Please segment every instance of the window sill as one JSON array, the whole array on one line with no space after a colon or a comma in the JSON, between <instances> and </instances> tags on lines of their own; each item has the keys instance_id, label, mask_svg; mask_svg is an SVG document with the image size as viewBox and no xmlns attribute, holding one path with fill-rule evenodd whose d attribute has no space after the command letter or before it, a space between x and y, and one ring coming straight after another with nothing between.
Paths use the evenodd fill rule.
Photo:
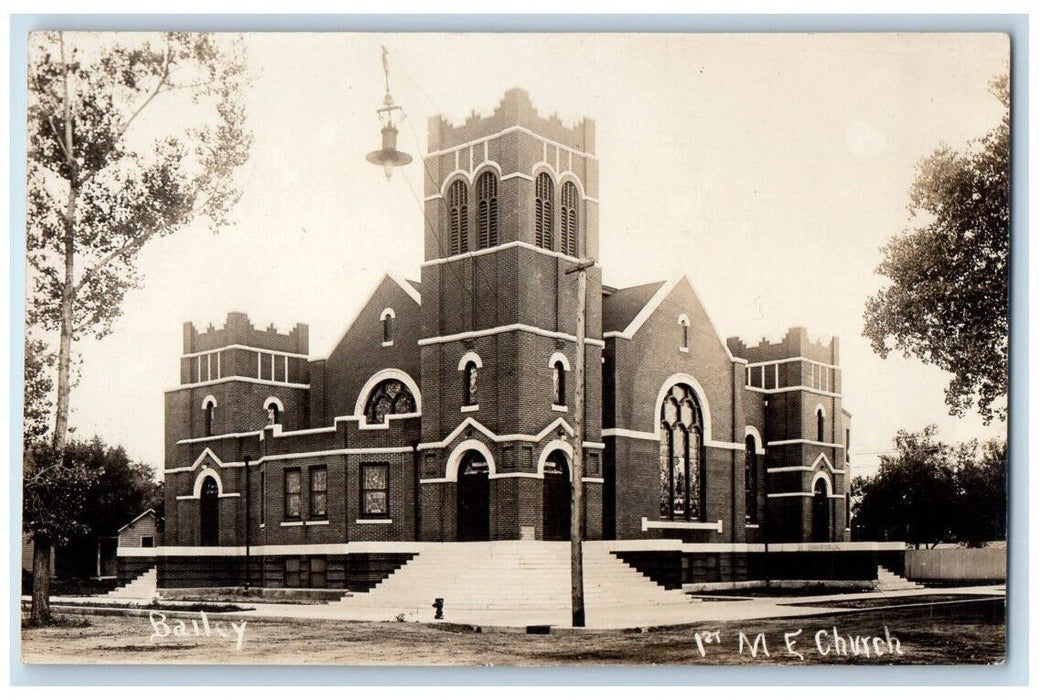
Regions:
<instances>
[{"instance_id":1,"label":"window sill","mask_svg":"<svg viewBox=\"0 0 1039 700\"><path fill-rule=\"evenodd\" d=\"M679 347L679 351L684 353L688 353L689 352L689 348L687 347Z\"/></svg>"},{"instance_id":2,"label":"window sill","mask_svg":"<svg viewBox=\"0 0 1039 700\"><path fill-rule=\"evenodd\" d=\"M479 404L473 404L471 405L465 405L461 407L460 412L464 413L468 413L475 412L479 410Z\"/></svg>"},{"instance_id":3,"label":"window sill","mask_svg":"<svg viewBox=\"0 0 1039 700\"><path fill-rule=\"evenodd\" d=\"M557 412L566 413L568 412L568 408L566 405L552 404L552 410Z\"/></svg>"},{"instance_id":4,"label":"window sill","mask_svg":"<svg viewBox=\"0 0 1039 700\"><path fill-rule=\"evenodd\" d=\"M301 520L297 521L284 521L280 522L280 526L285 527L292 527L303 526L304 522Z\"/></svg>"},{"instance_id":5,"label":"window sill","mask_svg":"<svg viewBox=\"0 0 1039 700\"><path fill-rule=\"evenodd\" d=\"M393 522L392 519L361 518L356 520L356 524L390 524Z\"/></svg>"},{"instance_id":6,"label":"window sill","mask_svg":"<svg viewBox=\"0 0 1039 700\"><path fill-rule=\"evenodd\" d=\"M382 347L390 347L394 345L394 341L390 340L392 341L383 341L381 344Z\"/></svg>"},{"instance_id":7,"label":"window sill","mask_svg":"<svg viewBox=\"0 0 1039 700\"><path fill-rule=\"evenodd\" d=\"M642 519L642 531L646 531L650 529L665 529L708 530L713 530L719 533L722 533L722 521L710 522L686 521L681 520L671 521L649 520L645 515Z\"/></svg>"},{"instance_id":8,"label":"window sill","mask_svg":"<svg viewBox=\"0 0 1039 700\"><path fill-rule=\"evenodd\" d=\"M751 523L747 523L746 522L745 527L746 528L758 529L760 526L759 524Z\"/></svg>"}]
</instances>

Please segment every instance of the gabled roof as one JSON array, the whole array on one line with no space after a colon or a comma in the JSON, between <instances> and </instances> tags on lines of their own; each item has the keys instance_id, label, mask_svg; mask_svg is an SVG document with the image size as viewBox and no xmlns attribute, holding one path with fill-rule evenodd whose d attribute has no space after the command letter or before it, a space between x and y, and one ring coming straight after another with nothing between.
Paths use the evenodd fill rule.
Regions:
<instances>
[{"instance_id":1,"label":"gabled roof","mask_svg":"<svg viewBox=\"0 0 1039 700\"><path fill-rule=\"evenodd\" d=\"M124 526L119 528L117 532L121 532L127 529L140 520L149 515L156 516L154 509L148 509L136 517Z\"/></svg>"},{"instance_id":2,"label":"gabled roof","mask_svg":"<svg viewBox=\"0 0 1039 700\"><path fill-rule=\"evenodd\" d=\"M603 332L621 332L625 330L653 298L656 293L665 285L665 280L616 290L603 298Z\"/></svg>"}]
</instances>

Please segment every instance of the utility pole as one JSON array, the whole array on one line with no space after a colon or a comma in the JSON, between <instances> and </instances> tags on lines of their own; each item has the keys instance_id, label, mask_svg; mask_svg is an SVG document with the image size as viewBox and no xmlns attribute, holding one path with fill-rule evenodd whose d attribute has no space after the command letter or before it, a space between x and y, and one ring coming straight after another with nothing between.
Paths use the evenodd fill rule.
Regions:
<instances>
[{"instance_id":1,"label":"utility pole","mask_svg":"<svg viewBox=\"0 0 1039 700\"><path fill-rule=\"evenodd\" d=\"M251 502L250 463L250 456L246 455L244 458L246 490L245 507L245 580L244 589L247 593L250 589L251 570L250 572L250 550L251 530L250 526L251 510L250 506Z\"/></svg>"},{"instance_id":2,"label":"utility pole","mask_svg":"<svg viewBox=\"0 0 1039 700\"><path fill-rule=\"evenodd\" d=\"M584 460L583 450L584 438L585 368L586 303L587 291L586 269L596 264L594 260L587 259L566 270L566 274L578 273L578 282L576 331L575 393L574 406L574 440L572 480L571 525L571 579L572 623L573 627L585 627L585 618L582 547L584 524L583 486Z\"/></svg>"}]
</instances>

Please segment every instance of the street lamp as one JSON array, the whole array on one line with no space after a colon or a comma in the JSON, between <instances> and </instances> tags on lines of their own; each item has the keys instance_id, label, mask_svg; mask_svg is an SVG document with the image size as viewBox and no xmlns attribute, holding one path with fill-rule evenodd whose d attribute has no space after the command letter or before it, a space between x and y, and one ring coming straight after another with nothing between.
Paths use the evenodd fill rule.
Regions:
<instances>
[{"instance_id":1,"label":"street lamp","mask_svg":"<svg viewBox=\"0 0 1039 700\"><path fill-rule=\"evenodd\" d=\"M393 112L403 109L396 105L390 93L389 82L388 51L383 45L382 50L382 59L385 77L386 91L382 107L376 110L382 125L382 149L370 152L366 156L366 160L373 164L382 166L387 180L391 177L393 168L409 164L413 160L410 155L401 151L397 150L397 139L398 131L393 121Z\"/></svg>"}]
</instances>

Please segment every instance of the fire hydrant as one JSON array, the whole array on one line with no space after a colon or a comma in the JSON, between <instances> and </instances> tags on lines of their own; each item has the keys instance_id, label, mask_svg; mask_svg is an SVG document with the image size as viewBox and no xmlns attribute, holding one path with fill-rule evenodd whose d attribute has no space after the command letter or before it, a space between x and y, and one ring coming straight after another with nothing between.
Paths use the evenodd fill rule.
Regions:
<instances>
[{"instance_id":1,"label":"fire hydrant","mask_svg":"<svg viewBox=\"0 0 1039 700\"><path fill-rule=\"evenodd\" d=\"M432 606L435 611L435 619L439 620L443 619L444 598L436 598Z\"/></svg>"}]
</instances>

